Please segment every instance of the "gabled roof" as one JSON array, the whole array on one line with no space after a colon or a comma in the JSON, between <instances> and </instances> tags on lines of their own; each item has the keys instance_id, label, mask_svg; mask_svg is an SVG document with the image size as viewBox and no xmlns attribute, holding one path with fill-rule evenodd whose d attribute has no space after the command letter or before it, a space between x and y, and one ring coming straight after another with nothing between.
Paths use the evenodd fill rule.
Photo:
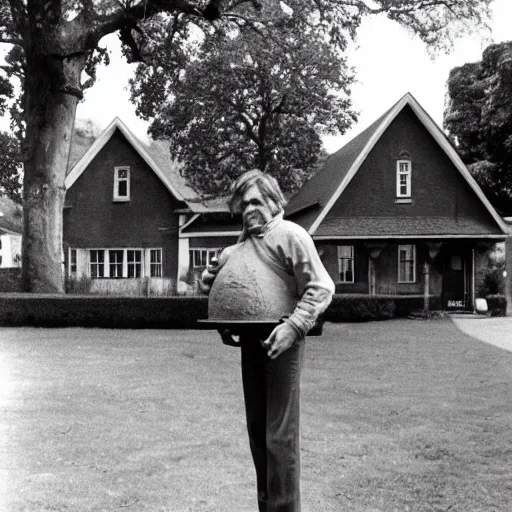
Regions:
<instances>
[{"instance_id":1,"label":"gabled roof","mask_svg":"<svg viewBox=\"0 0 512 512\"><path fill-rule=\"evenodd\" d=\"M4 196L0 196L0 234L11 234L21 235L23 230L23 215L21 206L8 197Z\"/></svg>"},{"instance_id":2,"label":"gabled roof","mask_svg":"<svg viewBox=\"0 0 512 512\"><path fill-rule=\"evenodd\" d=\"M165 166L161 167L156 161L159 157L156 156L157 152L160 156L160 149L152 150L146 145L141 142L128 128L119 117L116 117L93 143L78 162L69 172L66 177L65 182L66 189L69 189L73 184L81 175L92 161L111 138L118 128L134 148L167 188L174 196L177 200L184 201L183 192L170 176L170 174L167 170L171 163L170 158Z\"/></svg>"},{"instance_id":3,"label":"gabled roof","mask_svg":"<svg viewBox=\"0 0 512 512\"><path fill-rule=\"evenodd\" d=\"M68 171L65 183L66 189L70 187L85 170L90 163L111 138L116 129L120 130L134 148L161 180L170 192L179 200L185 203L186 207L178 211L197 213L229 212L225 198L206 199L201 197L189 184L180 172L180 164L170 158L170 141L162 140L152 140L147 144L137 138L120 118L116 117L95 141L87 148L82 147L72 148L72 158L75 162Z\"/></svg>"},{"instance_id":4,"label":"gabled roof","mask_svg":"<svg viewBox=\"0 0 512 512\"><path fill-rule=\"evenodd\" d=\"M285 214L303 226L311 235L315 235L321 223L344 191L382 135L392 122L406 106L410 107L424 126L439 145L479 198L503 232L507 232L503 221L473 178L444 133L412 95L408 93L365 130L328 158L323 168L307 181L299 191L288 203Z\"/></svg>"}]
</instances>

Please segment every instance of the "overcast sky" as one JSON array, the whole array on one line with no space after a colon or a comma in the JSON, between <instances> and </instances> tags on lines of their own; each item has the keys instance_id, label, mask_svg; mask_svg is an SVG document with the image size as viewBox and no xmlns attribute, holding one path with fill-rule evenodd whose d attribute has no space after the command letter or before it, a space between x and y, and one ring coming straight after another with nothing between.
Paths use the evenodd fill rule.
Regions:
<instances>
[{"instance_id":1,"label":"overcast sky","mask_svg":"<svg viewBox=\"0 0 512 512\"><path fill-rule=\"evenodd\" d=\"M327 152L334 152L351 138L364 129L407 92L411 93L441 127L442 121L448 73L453 67L480 60L483 50L490 41L474 36L458 40L452 53L448 55L440 54L433 59L427 54L423 43L396 24L389 21L384 17L365 18L358 34L357 42L349 52L349 64L356 68L357 82L352 88L353 105L360 113L359 121L343 136L323 138ZM98 70L98 79L95 85L85 93L85 100L78 106L77 119L93 119L100 128L106 127L117 115L141 138L146 138L147 124L137 119L134 106L130 103L127 85L135 65L129 65L121 57L116 35L111 35L103 39L101 44L109 46L111 61L109 66ZM495 0L493 4L492 41L497 43L512 40L511 22L512 18L512 0ZM7 122L0 120L0 129L7 129Z\"/></svg>"}]
</instances>

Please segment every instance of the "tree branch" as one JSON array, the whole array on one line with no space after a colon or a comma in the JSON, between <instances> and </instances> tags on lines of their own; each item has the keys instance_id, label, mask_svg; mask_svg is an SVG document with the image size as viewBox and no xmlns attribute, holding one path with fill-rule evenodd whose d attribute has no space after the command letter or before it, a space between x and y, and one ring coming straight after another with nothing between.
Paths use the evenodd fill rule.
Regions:
<instances>
[{"instance_id":1,"label":"tree branch","mask_svg":"<svg viewBox=\"0 0 512 512\"><path fill-rule=\"evenodd\" d=\"M20 46L22 46L23 42L21 39L7 38L0 37L0 43L10 44Z\"/></svg>"}]
</instances>

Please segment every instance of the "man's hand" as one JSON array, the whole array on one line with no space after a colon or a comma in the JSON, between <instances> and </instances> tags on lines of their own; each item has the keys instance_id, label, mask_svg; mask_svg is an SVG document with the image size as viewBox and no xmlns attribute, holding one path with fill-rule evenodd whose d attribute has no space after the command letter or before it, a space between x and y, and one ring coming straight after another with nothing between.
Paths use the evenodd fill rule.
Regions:
<instances>
[{"instance_id":1,"label":"man's hand","mask_svg":"<svg viewBox=\"0 0 512 512\"><path fill-rule=\"evenodd\" d=\"M236 245L229 246L223 249L217 258L213 258L211 264L205 268L201 274L201 278L198 281L198 286L202 293L208 294L215 279L219 271L226 262L231 254L236 248L238 244L234 244Z\"/></svg>"},{"instance_id":2,"label":"man's hand","mask_svg":"<svg viewBox=\"0 0 512 512\"><path fill-rule=\"evenodd\" d=\"M202 273L201 272L201 277L198 283L199 288L203 293L208 294L219 270L219 266L217 265L213 266L213 265L204 269Z\"/></svg>"},{"instance_id":3,"label":"man's hand","mask_svg":"<svg viewBox=\"0 0 512 512\"><path fill-rule=\"evenodd\" d=\"M263 347L267 350L268 358L275 359L286 350L291 347L294 342L298 341L300 336L296 330L287 323L280 324L275 328L267 339L262 342Z\"/></svg>"}]
</instances>

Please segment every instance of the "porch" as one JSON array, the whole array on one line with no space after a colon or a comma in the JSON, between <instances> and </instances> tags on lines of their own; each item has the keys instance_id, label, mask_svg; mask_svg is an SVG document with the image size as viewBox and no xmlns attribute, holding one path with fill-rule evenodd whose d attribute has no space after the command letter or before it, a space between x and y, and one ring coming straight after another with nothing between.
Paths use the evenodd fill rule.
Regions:
<instances>
[{"instance_id":1,"label":"porch","mask_svg":"<svg viewBox=\"0 0 512 512\"><path fill-rule=\"evenodd\" d=\"M494 247L496 240L471 239L408 239L362 240L353 239L349 240L317 241L317 246L325 265L336 285L336 294L366 294L370 296L387 296L400 297L423 296L425 309L429 309L433 298L441 298L437 303L445 310L474 310L475 300L479 295L487 269L489 251Z\"/></svg>"}]
</instances>

